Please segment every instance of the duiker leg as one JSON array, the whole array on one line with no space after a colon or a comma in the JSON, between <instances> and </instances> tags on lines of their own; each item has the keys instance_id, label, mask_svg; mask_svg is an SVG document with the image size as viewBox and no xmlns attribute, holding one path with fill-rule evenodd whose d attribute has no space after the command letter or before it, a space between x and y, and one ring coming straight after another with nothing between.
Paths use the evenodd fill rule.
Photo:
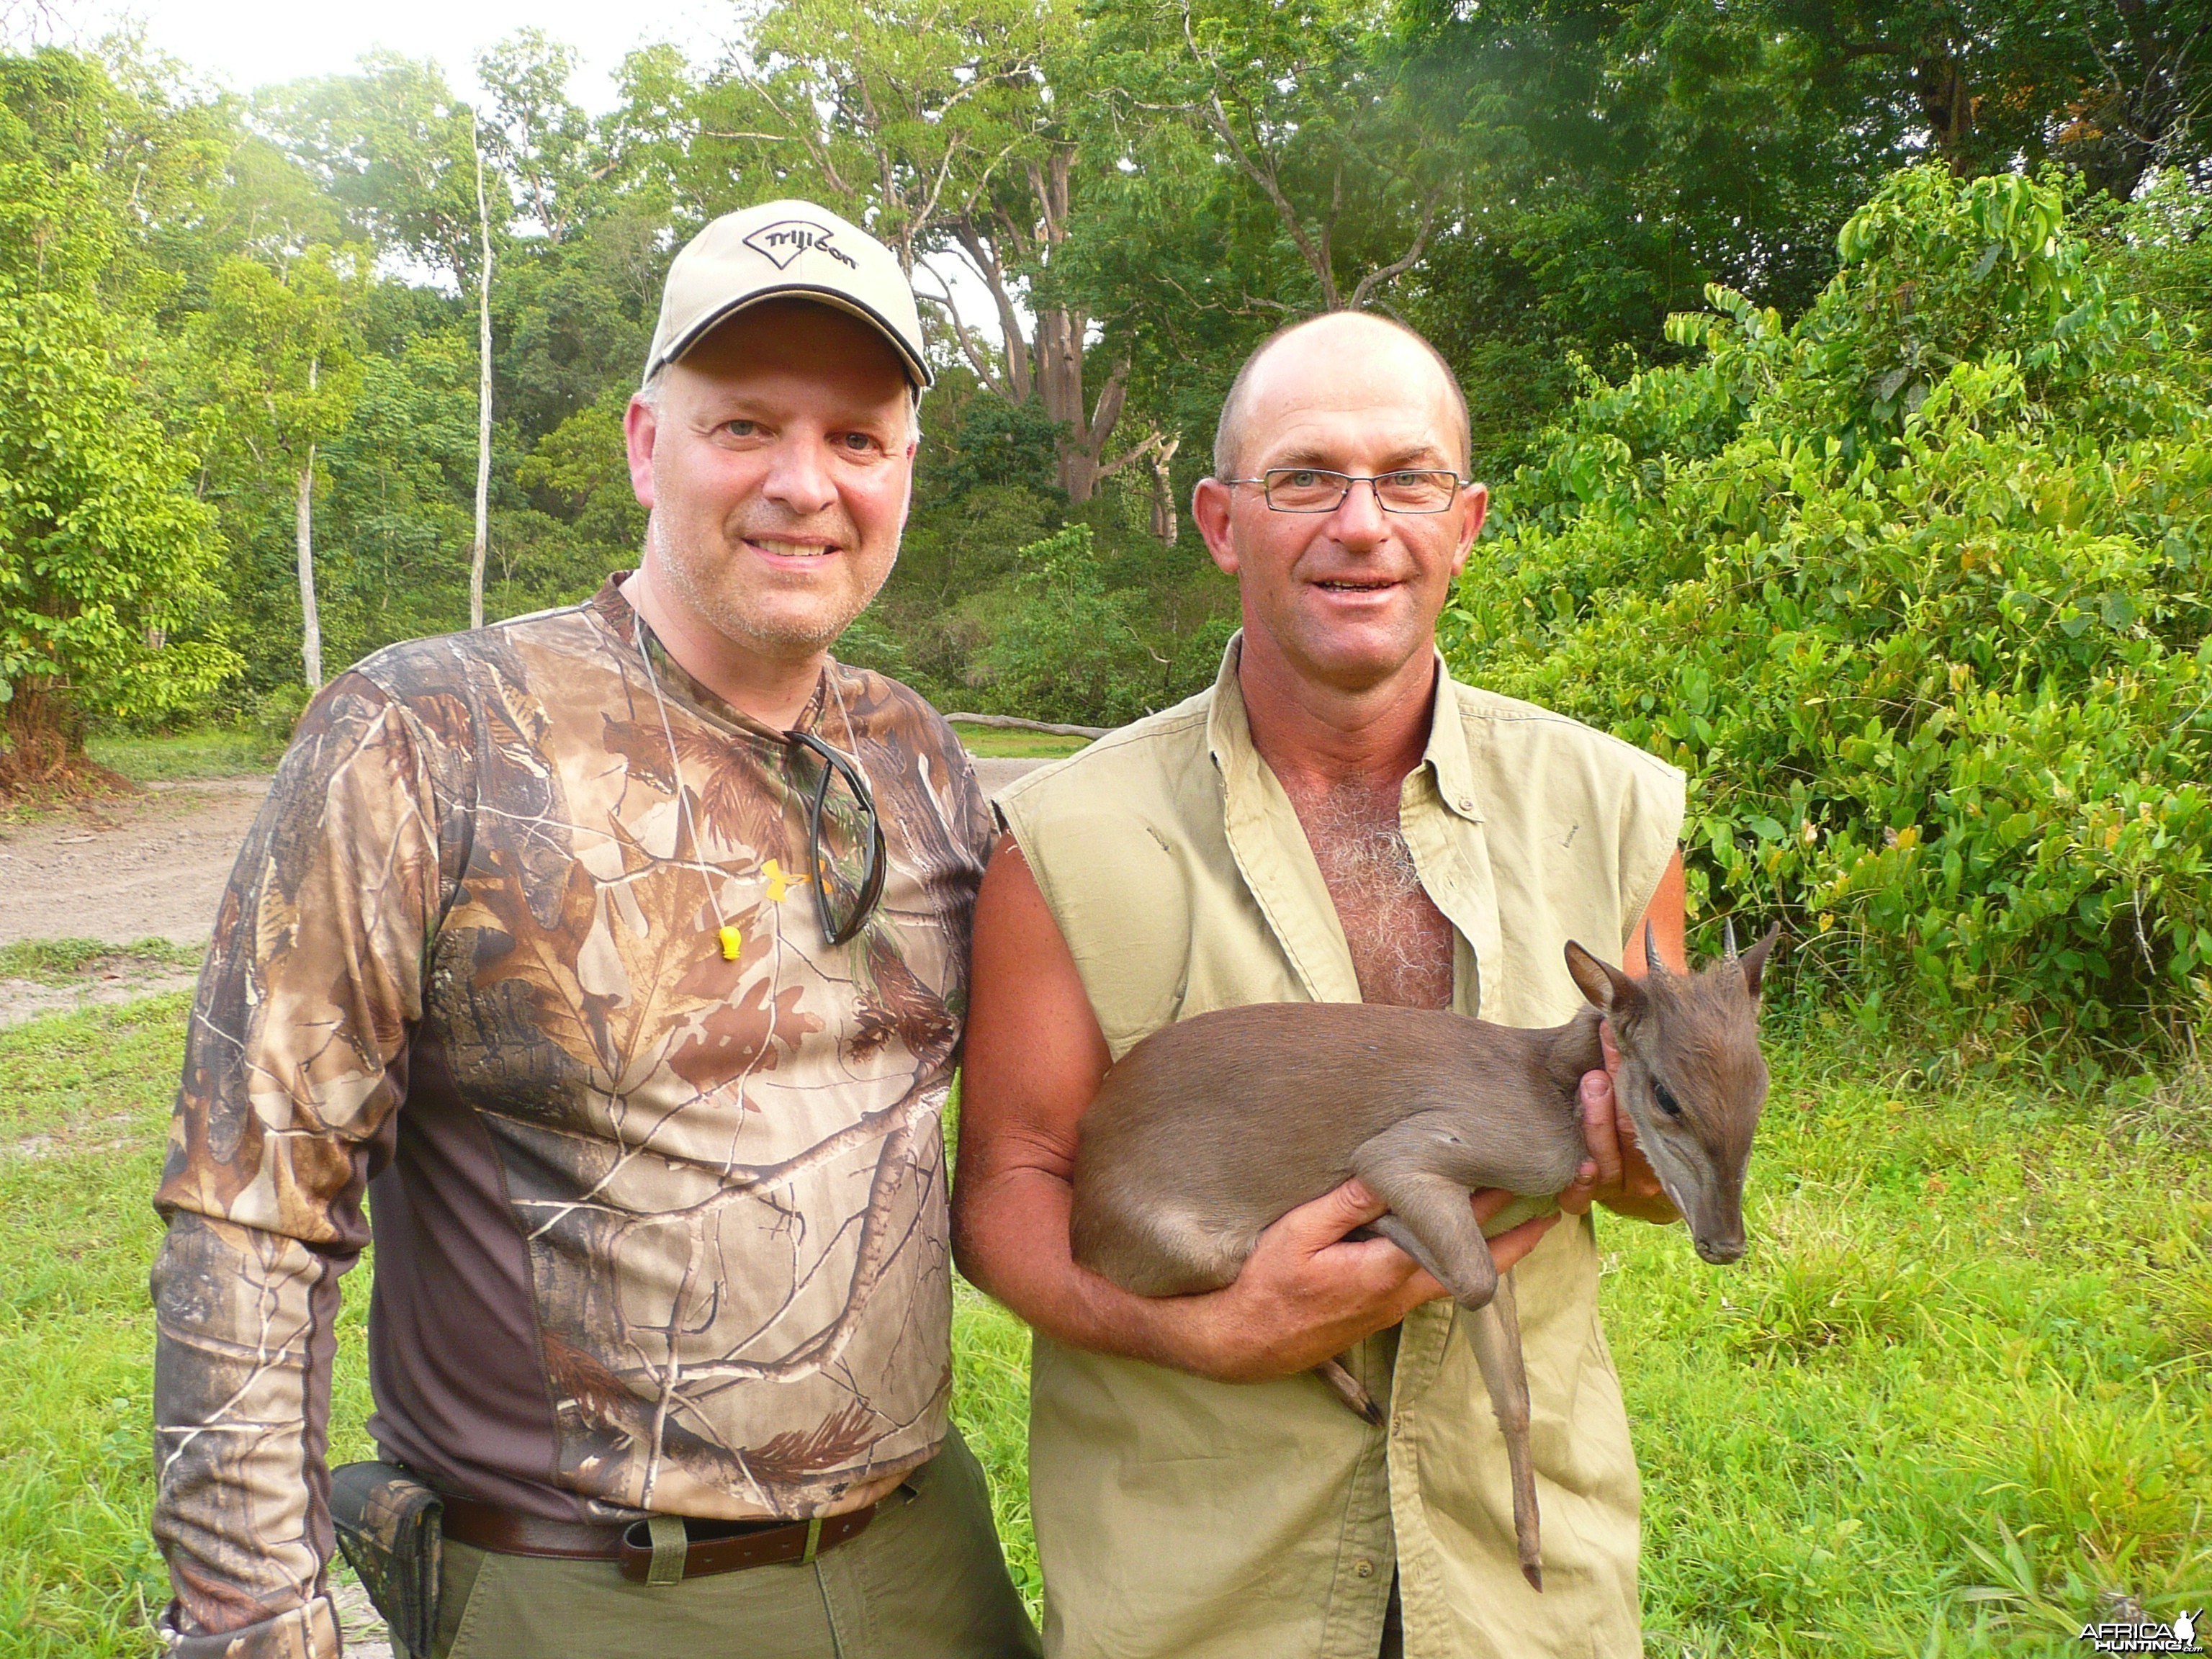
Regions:
<instances>
[{"instance_id":1,"label":"duiker leg","mask_svg":"<svg viewBox=\"0 0 2212 1659\"><path fill-rule=\"evenodd\" d=\"M1468 1188L1425 1166L1434 1149L1427 1134L1401 1128L1373 1138L1354 1155L1354 1172L1376 1195L1389 1205L1390 1212L1369 1224L1372 1231L1393 1240L1442 1284L1462 1306L1477 1307L1488 1302L1498 1280L1495 1263L1472 1211Z\"/></svg>"},{"instance_id":2,"label":"duiker leg","mask_svg":"<svg viewBox=\"0 0 2212 1659\"><path fill-rule=\"evenodd\" d=\"M1518 1555L1525 1578L1540 1591L1540 1522L1528 1438L1529 1401L1510 1278L1500 1279L1463 1187L1411 1164L1425 1152L1426 1136L1415 1136L1405 1146L1392 1146L1379 1136L1354 1160L1362 1180L1392 1206L1392 1212L1370 1224L1373 1231L1394 1240L1451 1291L1461 1308L1461 1318L1480 1369L1508 1451Z\"/></svg>"},{"instance_id":3,"label":"duiker leg","mask_svg":"<svg viewBox=\"0 0 2212 1659\"><path fill-rule=\"evenodd\" d=\"M1383 1413L1370 1393L1339 1359L1330 1359L1313 1368L1314 1371L1343 1402L1372 1427L1381 1427L1384 1420Z\"/></svg>"},{"instance_id":4,"label":"duiker leg","mask_svg":"<svg viewBox=\"0 0 2212 1659\"><path fill-rule=\"evenodd\" d=\"M1466 1193L1448 1180L1407 1166L1426 1147L1426 1137L1416 1136L1371 1139L1354 1160L1357 1171L1370 1188L1393 1205L1393 1211L1352 1236L1370 1232L1389 1237L1455 1295L1474 1295L1486 1300L1496 1279L1495 1267L1470 1211ZM1372 1426L1381 1426L1384 1416L1367 1389L1338 1361L1327 1361L1314 1370L1347 1406ZM1426 1240L1431 1235L1447 1240L1433 1249ZM1411 1226L1402 1218L1408 1211L1419 1218Z\"/></svg>"},{"instance_id":5,"label":"duiker leg","mask_svg":"<svg viewBox=\"0 0 2212 1659\"><path fill-rule=\"evenodd\" d=\"M1534 1589L1541 1591L1540 1521L1529 1441L1530 1404L1511 1274L1497 1276L1492 1267L1492 1290L1484 1301L1473 1304L1460 1296L1460 1324L1474 1352L1508 1453L1518 1557L1523 1574ZM1401 1218L1392 1213L1370 1223L1373 1231L1391 1239L1447 1287L1453 1287L1450 1277L1420 1238ZM1491 1262L1485 1243L1482 1259Z\"/></svg>"},{"instance_id":6,"label":"duiker leg","mask_svg":"<svg viewBox=\"0 0 2212 1659\"><path fill-rule=\"evenodd\" d=\"M1518 1322L1513 1278L1509 1273L1499 1279L1492 1299L1481 1309L1462 1310L1460 1322L1468 1335L1486 1382L1508 1452L1518 1556L1523 1576L1538 1592L1542 1590L1539 1515L1529 1441L1530 1401Z\"/></svg>"}]
</instances>

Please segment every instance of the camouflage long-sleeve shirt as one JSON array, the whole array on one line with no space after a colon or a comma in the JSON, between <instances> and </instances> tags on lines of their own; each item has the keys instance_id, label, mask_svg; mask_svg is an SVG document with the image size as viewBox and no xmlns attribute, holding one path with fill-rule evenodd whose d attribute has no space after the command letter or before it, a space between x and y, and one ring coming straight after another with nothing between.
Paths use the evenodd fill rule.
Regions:
<instances>
[{"instance_id":1,"label":"camouflage long-sleeve shirt","mask_svg":"<svg viewBox=\"0 0 2212 1659\"><path fill-rule=\"evenodd\" d=\"M170 1224L152 1277L158 1318L155 1529L176 1587L168 1620L187 1656L328 1656L338 1644L323 1577L331 1544L324 1450L339 1278L368 1242L367 1190L378 1244L369 1340L378 1444L448 1490L551 1517L805 1516L929 1458L942 1439L950 1383L950 1272L940 1123L964 1008L968 928L992 833L986 806L956 738L921 699L880 676L832 665L800 725L861 761L888 837L889 880L872 921L846 946L829 946L815 908L805 815L818 761L717 700L656 650L667 731L637 646L633 613L611 584L586 605L382 652L331 685L310 709L237 863L199 985L159 1206ZM862 841L853 815L831 813L829 858L848 871ZM724 921L741 930L736 961L719 944Z\"/></svg>"}]
</instances>

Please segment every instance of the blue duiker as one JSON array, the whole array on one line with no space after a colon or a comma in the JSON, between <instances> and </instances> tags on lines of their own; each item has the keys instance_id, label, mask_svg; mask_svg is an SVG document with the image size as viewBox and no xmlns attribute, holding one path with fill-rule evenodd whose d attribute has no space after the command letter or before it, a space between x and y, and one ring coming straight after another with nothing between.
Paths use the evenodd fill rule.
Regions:
<instances>
[{"instance_id":1,"label":"blue duiker","mask_svg":"<svg viewBox=\"0 0 2212 1659\"><path fill-rule=\"evenodd\" d=\"M1731 923L1723 959L1702 971L1677 975L1663 967L1646 927L1647 977L1635 980L1571 941L1565 965L1588 1004L1561 1027L1522 1030L1443 1012L1368 1004L1256 1004L1199 1015L1153 1033L1110 1067L1080 1122L1070 1231L1074 1260L1135 1294L1165 1297L1213 1291L1233 1282L1262 1231L1285 1213L1357 1176L1390 1210L1370 1224L1434 1276L1455 1300L1507 1446L1520 1565L1531 1585L1541 1590L1538 1511L1528 1444L1528 1398L1510 1276L1501 1279L1468 1203L1472 1190L1499 1187L1528 1196L1556 1194L1571 1183L1587 1155L1577 1096L1581 1076L1602 1066L1599 1021L1609 1018L1620 1056L1614 1097L1705 1261L1731 1263L1743 1255L1742 1180L1769 1080L1755 1026L1760 979L1779 927L1739 957ZM1382 1419L1364 1387L1332 1360L1317 1368L1326 1382L1372 1423Z\"/></svg>"}]
</instances>

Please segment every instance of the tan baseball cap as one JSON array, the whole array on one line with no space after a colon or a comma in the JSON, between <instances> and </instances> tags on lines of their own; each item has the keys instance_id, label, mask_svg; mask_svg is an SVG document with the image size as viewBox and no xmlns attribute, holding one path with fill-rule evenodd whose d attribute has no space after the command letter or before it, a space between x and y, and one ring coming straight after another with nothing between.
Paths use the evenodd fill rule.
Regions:
<instances>
[{"instance_id":1,"label":"tan baseball cap","mask_svg":"<svg viewBox=\"0 0 2212 1659\"><path fill-rule=\"evenodd\" d=\"M931 385L919 314L909 281L890 249L849 222L811 202L789 198L762 204L714 220L678 252L670 268L643 380L648 382L721 322L753 305L775 298L805 298L833 307L875 325L890 343L918 389Z\"/></svg>"}]
</instances>

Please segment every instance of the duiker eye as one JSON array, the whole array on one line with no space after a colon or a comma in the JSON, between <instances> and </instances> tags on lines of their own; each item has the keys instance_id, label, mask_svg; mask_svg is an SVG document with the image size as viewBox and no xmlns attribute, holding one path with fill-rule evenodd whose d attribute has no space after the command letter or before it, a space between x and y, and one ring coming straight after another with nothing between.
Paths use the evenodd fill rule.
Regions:
<instances>
[{"instance_id":1,"label":"duiker eye","mask_svg":"<svg viewBox=\"0 0 2212 1659\"><path fill-rule=\"evenodd\" d=\"M1665 1085L1655 1079L1653 1085L1654 1092L1659 1106L1671 1117L1679 1118L1682 1115L1683 1109Z\"/></svg>"}]
</instances>

